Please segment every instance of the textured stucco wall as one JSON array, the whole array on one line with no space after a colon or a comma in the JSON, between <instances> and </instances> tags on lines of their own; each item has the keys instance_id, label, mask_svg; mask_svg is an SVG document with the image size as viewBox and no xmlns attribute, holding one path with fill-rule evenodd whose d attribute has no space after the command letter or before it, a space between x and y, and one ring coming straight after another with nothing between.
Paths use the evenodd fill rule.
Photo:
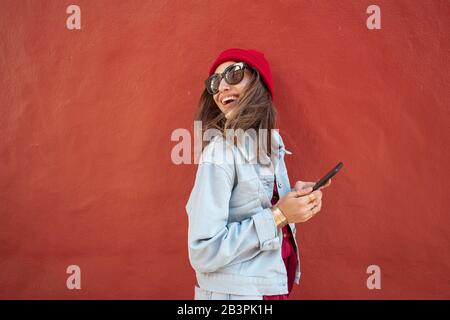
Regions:
<instances>
[{"instance_id":1,"label":"textured stucco wall","mask_svg":"<svg viewBox=\"0 0 450 320\"><path fill-rule=\"evenodd\" d=\"M344 161L344 168L325 191L322 212L314 219L297 227L302 259L302 279L292 295L293 299L344 298L450 298L449 198L448 191L450 77L449 72L450 3L446 1L198 1L25 1L1 0L0 11L0 298L90 298L189 299L193 297L194 274L188 262L186 202L195 177L196 165L173 165L171 133L177 128L193 129L193 116L209 65L220 50L230 47L255 48L264 52L270 61L274 75L280 131L291 154L286 161L291 181L317 179L337 162ZM82 290L66 289L66 267L75 264L81 267ZM66 7L76 3L81 9L81 30L66 29ZM366 7L376 3L381 9L381 30L368 30ZM366 267L380 265L382 290L368 290Z\"/></svg>"}]
</instances>

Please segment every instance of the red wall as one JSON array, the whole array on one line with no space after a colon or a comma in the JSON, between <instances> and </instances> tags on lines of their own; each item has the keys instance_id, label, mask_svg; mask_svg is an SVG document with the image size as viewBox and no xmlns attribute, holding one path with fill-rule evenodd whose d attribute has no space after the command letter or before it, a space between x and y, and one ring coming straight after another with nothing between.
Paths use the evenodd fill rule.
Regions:
<instances>
[{"instance_id":1,"label":"red wall","mask_svg":"<svg viewBox=\"0 0 450 320\"><path fill-rule=\"evenodd\" d=\"M0 298L85 298L192 299L195 279L187 257L187 217L184 209L195 178L196 165L174 165L171 159L171 133L178 128L193 130L193 116L209 66L220 51L229 47L255 48L266 53L273 70L280 130L290 155L286 159L291 181L317 179L340 160L345 166L324 194L322 211L316 218L298 226L303 271L300 285L294 288L293 299L450 298L449 198L448 191L450 77L449 72L450 2L444 1L279 1L112 1L0 1L0 106ZM81 30L66 29L66 7L73 3L81 7ZM81 269L81 290L66 289L66 267L77 264ZM381 9L381 30L368 30L366 7L376 3ZM366 285L368 265L381 267L381 290L369 290Z\"/></svg>"}]
</instances>

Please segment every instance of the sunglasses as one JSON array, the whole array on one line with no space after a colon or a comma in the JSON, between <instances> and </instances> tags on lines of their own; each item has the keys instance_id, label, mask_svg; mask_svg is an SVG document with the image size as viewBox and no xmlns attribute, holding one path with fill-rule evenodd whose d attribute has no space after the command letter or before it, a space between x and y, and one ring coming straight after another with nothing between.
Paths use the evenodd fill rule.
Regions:
<instances>
[{"instance_id":1,"label":"sunglasses","mask_svg":"<svg viewBox=\"0 0 450 320\"><path fill-rule=\"evenodd\" d=\"M233 85L237 84L243 80L244 74L245 69L252 70L250 66L243 62L240 62L229 66L225 69L223 73L219 74L218 73L214 74L205 80L205 85L206 89L209 94L214 95L219 92L219 86L222 79L224 78L229 85Z\"/></svg>"}]
</instances>

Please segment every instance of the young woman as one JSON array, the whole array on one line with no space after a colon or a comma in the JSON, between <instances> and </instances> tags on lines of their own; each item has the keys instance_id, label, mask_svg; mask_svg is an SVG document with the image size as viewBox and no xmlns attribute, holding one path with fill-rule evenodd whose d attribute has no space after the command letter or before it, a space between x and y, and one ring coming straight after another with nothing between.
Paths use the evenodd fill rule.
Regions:
<instances>
[{"instance_id":1,"label":"young woman","mask_svg":"<svg viewBox=\"0 0 450 320\"><path fill-rule=\"evenodd\" d=\"M283 156L290 153L285 147L282 139L275 127L276 112L273 103L274 91L270 66L264 55L256 50L233 48L221 52L211 66L200 101L196 120L201 121L205 139L193 189L186 205L189 225L188 234L188 246L190 262L196 273L195 299L287 299L294 283L299 283L300 269L298 245L295 238L295 224L307 221L322 209L322 190L312 191L313 182L297 181L292 190ZM246 148L249 144L257 148ZM331 180L321 189L330 185Z\"/></svg>"}]
</instances>

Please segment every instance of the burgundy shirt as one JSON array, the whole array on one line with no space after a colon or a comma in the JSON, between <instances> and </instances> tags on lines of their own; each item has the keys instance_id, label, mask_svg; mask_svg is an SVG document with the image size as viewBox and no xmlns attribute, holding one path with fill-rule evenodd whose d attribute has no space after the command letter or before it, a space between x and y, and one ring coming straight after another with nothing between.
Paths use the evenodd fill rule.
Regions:
<instances>
[{"instance_id":1,"label":"burgundy shirt","mask_svg":"<svg viewBox=\"0 0 450 320\"><path fill-rule=\"evenodd\" d=\"M290 227L287 225L282 228L283 235L282 248L282 257L286 268L288 280L288 293L286 294L263 296L263 300L287 300L292 289L295 278L297 263L297 258L295 245L292 233ZM272 205L275 205L279 198L276 180L274 182L274 187L273 196L271 200Z\"/></svg>"}]
</instances>

